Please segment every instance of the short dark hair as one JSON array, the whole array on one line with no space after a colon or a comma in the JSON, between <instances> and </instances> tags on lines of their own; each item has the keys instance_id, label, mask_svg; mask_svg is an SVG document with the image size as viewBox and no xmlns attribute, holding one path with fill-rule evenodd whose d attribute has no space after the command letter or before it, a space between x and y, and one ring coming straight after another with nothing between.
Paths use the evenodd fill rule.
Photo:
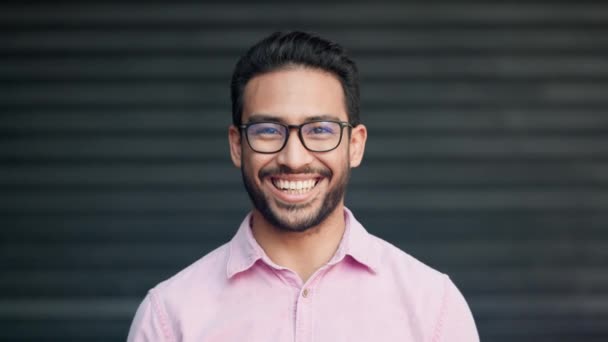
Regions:
<instances>
[{"instance_id":1,"label":"short dark hair","mask_svg":"<svg viewBox=\"0 0 608 342\"><path fill-rule=\"evenodd\" d=\"M359 113L359 80L357 67L355 63L346 53L345 49L338 44L311 33L296 31L276 32L252 46L245 55L240 58L235 67L231 82L232 120L235 127L241 124L243 105L243 95L245 87L250 80L256 76L273 71L295 66L301 66L318 69L332 73L340 80L344 94L349 123L354 126L360 124Z\"/></svg>"}]
</instances>

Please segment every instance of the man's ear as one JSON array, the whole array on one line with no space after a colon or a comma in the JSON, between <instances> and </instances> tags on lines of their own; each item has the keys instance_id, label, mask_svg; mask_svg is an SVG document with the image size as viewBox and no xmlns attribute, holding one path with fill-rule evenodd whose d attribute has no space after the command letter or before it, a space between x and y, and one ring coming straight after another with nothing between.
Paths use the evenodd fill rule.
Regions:
<instances>
[{"instance_id":1,"label":"man's ear","mask_svg":"<svg viewBox=\"0 0 608 342\"><path fill-rule=\"evenodd\" d=\"M349 150L350 156L350 166L354 168L360 165L364 154L366 141L367 137L367 129L362 123L351 129L350 140L350 146Z\"/></svg>"},{"instance_id":2,"label":"man's ear","mask_svg":"<svg viewBox=\"0 0 608 342\"><path fill-rule=\"evenodd\" d=\"M229 128L228 134L230 149L230 153L233 163L237 168L241 168L241 163L242 143L241 134L239 129L232 124Z\"/></svg>"}]
</instances>

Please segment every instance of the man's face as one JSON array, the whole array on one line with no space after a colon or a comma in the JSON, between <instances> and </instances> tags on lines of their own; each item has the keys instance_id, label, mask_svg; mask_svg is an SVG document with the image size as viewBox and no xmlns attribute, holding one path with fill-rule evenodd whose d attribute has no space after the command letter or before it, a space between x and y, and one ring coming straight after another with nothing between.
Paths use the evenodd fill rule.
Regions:
<instances>
[{"instance_id":1,"label":"man's face","mask_svg":"<svg viewBox=\"0 0 608 342\"><path fill-rule=\"evenodd\" d=\"M342 139L338 147L330 152L310 152L302 144L295 129L290 131L286 146L281 151L271 154L258 153L252 150L237 128L231 127L229 133L232 159L236 166L241 168L245 186L251 198L255 208L269 224L283 231L300 232L318 225L338 209L342 209L344 194L351 168L358 166L362 158L366 137L366 131L364 125L358 125L349 135L348 128L344 128ZM315 69L305 68L292 68L267 73L253 78L247 83L243 96L242 123L269 120L291 125L299 125L308 121L321 118L331 120L348 121L342 86L338 79L332 74ZM293 184L302 189L292 190Z\"/></svg>"}]
</instances>

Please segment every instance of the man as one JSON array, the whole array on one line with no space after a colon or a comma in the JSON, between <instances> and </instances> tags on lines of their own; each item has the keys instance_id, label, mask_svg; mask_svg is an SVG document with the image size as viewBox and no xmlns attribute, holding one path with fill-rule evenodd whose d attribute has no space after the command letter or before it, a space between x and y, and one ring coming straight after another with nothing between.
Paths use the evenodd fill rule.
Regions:
<instances>
[{"instance_id":1,"label":"man","mask_svg":"<svg viewBox=\"0 0 608 342\"><path fill-rule=\"evenodd\" d=\"M233 125L228 129L232 162L241 169L245 186L253 204L253 210L244 220L233 239L151 290L138 309L129 334L129 341L453 341L460 342L479 341L471 313L463 297L447 276L435 271L388 243L369 234L344 205L344 195L351 168L361 164L367 136L366 127L359 122L359 86L356 66L339 45L303 32L278 32L255 44L237 63L231 83Z\"/></svg>"}]
</instances>

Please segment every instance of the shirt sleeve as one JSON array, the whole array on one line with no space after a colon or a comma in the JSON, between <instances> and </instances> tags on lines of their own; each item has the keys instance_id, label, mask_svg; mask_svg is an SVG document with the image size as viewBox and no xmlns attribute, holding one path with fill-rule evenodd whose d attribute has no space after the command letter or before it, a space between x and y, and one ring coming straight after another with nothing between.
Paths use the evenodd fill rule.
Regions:
<instances>
[{"instance_id":1,"label":"shirt sleeve","mask_svg":"<svg viewBox=\"0 0 608 342\"><path fill-rule=\"evenodd\" d=\"M140 305L136 313L131 325L127 340L127 342L147 342L158 341L173 342L175 341L170 332L165 313L160 306L157 298L151 290Z\"/></svg>"},{"instance_id":2,"label":"shirt sleeve","mask_svg":"<svg viewBox=\"0 0 608 342\"><path fill-rule=\"evenodd\" d=\"M446 288L441 309L434 336L432 342L479 342L479 337L475 323L471 312L463 296L451 280L446 276Z\"/></svg>"}]
</instances>

